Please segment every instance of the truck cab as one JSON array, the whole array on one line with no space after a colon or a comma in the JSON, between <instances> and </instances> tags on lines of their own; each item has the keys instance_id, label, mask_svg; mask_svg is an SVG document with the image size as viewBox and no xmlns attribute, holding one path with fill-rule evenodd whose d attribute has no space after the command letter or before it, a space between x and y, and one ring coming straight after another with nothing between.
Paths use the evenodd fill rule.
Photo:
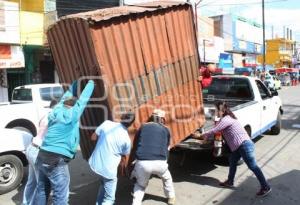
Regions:
<instances>
[{"instance_id":1,"label":"truck cab","mask_svg":"<svg viewBox=\"0 0 300 205\"><path fill-rule=\"evenodd\" d=\"M26 85L17 87L13 90L12 95L12 99L11 103L7 104L1 104L0 107L1 116L0 121L0 128L13 128L25 131L31 133L34 137L36 134L39 121L49 110L49 106L52 99L59 99L63 94L63 87L59 84L36 84L32 85Z\"/></svg>"}]
</instances>

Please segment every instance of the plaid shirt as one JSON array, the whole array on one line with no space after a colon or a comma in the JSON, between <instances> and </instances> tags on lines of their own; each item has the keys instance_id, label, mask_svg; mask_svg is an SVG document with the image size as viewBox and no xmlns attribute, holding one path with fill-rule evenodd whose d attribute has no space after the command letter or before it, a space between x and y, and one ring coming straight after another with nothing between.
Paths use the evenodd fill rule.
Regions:
<instances>
[{"instance_id":1,"label":"plaid shirt","mask_svg":"<svg viewBox=\"0 0 300 205\"><path fill-rule=\"evenodd\" d=\"M237 150L242 143L247 140L250 140L250 138L246 131L236 119L234 119L228 115L222 118L221 118L219 122L217 123L215 127L208 131L203 134L204 139L205 138L212 138L216 132L221 132L223 136L231 151L233 151Z\"/></svg>"}]
</instances>

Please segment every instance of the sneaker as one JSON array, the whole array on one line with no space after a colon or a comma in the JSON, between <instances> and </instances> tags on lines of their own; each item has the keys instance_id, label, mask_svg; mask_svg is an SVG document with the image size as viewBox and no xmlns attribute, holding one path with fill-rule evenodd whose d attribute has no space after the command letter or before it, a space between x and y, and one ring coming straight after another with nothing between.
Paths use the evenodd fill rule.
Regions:
<instances>
[{"instance_id":1,"label":"sneaker","mask_svg":"<svg viewBox=\"0 0 300 205\"><path fill-rule=\"evenodd\" d=\"M266 196L273 190L269 187L265 189L261 188L263 189L259 189L261 190L255 194L257 195L255 196L262 197Z\"/></svg>"},{"instance_id":2,"label":"sneaker","mask_svg":"<svg viewBox=\"0 0 300 205\"><path fill-rule=\"evenodd\" d=\"M172 198L168 198L168 205L174 205L175 203L175 197L170 197Z\"/></svg>"},{"instance_id":3,"label":"sneaker","mask_svg":"<svg viewBox=\"0 0 300 205\"><path fill-rule=\"evenodd\" d=\"M231 183L227 180L223 182L221 182L218 184L222 187L229 188L233 188L234 187L233 183Z\"/></svg>"}]
</instances>

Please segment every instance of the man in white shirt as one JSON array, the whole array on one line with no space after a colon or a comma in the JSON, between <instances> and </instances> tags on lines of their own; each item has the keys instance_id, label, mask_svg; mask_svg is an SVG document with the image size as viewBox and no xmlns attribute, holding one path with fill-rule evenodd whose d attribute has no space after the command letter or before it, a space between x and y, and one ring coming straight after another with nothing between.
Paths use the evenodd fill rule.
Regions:
<instances>
[{"instance_id":1,"label":"man in white shirt","mask_svg":"<svg viewBox=\"0 0 300 205\"><path fill-rule=\"evenodd\" d=\"M127 129L135 120L135 116L133 112L129 112L121 115L121 122L115 122L108 120L104 121L96 130L91 137L93 140L97 140L96 146L89 160L89 163L92 170L100 176L100 185L96 205L110 205L114 204L115 199L115 195L117 184L117 169L120 161L125 162L126 156L130 153L131 147L131 142L128 134Z\"/></svg>"}]
</instances>

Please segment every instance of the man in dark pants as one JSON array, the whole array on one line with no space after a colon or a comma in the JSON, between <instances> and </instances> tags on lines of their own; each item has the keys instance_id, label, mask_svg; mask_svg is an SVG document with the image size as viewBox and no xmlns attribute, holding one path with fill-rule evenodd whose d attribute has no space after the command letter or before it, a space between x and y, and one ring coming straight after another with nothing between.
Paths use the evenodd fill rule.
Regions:
<instances>
[{"instance_id":1,"label":"man in dark pants","mask_svg":"<svg viewBox=\"0 0 300 205\"><path fill-rule=\"evenodd\" d=\"M153 113L149 122L141 126L136 136L136 143L134 149L136 149L135 155L136 159L134 170L132 172L132 177L136 178L136 182L134 186L133 201L132 205L141 205L144 194L150 178L152 174L159 176L163 181L164 190L165 194L168 199L168 204L175 204L175 193L173 184L172 177L168 169L168 165L167 160L170 141L170 132L168 128L164 126L165 118L165 111L157 109L155 109Z\"/></svg>"}]
</instances>

